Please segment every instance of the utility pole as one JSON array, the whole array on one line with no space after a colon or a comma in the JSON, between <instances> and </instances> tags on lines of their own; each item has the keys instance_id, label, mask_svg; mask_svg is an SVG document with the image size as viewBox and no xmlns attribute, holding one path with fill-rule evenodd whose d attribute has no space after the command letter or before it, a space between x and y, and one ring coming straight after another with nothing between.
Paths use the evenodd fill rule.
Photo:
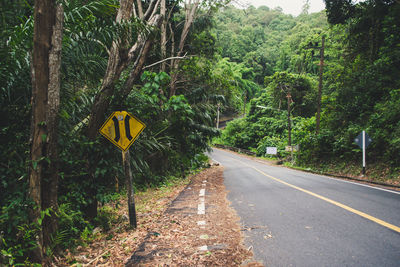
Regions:
<instances>
[{"instance_id":1,"label":"utility pole","mask_svg":"<svg viewBox=\"0 0 400 267\"><path fill-rule=\"evenodd\" d=\"M283 86L287 89L285 90L283 89L282 84L279 84L280 88L285 94L286 92L287 104L288 122L288 145L290 148L291 154L291 158L293 161L293 152L291 136L291 110L290 106L293 102L291 94L291 89L289 85L289 89L285 84Z\"/></svg>"},{"instance_id":2,"label":"utility pole","mask_svg":"<svg viewBox=\"0 0 400 267\"><path fill-rule=\"evenodd\" d=\"M290 112L291 96L290 92L288 92L286 98L287 96L288 115L288 145L291 146L291 127Z\"/></svg>"},{"instance_id":3,"label":"utility pole","mask_svg":"<svg viewBox=\"0 0 400 267\"><path fill-rule=\"evenodd\" d=\"M291 160L293 160L293 151L291 139L291 128L290 109L290 105L292 101L291 97L291 93L289 92L287 92L287 96L288 116L288 144L290 148L291 154Z\"/></svg>"},{"instance_id":4,"label":"utility pole","mask_svg":"<svg viewBox=\"0 0 400 267\"><path fill-rule=\"evenodd\" d=\"M246 115L246 102L247 96L245 91L244 96L244 118Z\"/></svg>"},{"instance_id":5,"label":"utility pole","mask_svg":"<svg viewBox=\"0 0 400 267\"><path fill-rule=\"evenodd\" d=\"M322 36L322 42L320 52L319 74L319 84L318 93L317 108L316 127L316 134L319 134L320 130L320 119L321 105L322 91L323 77L324 57L324 56L325 36Z\"/></svg>"},{"instance_id":6,"label":"utility pole","mask_svg":"<svg viewBox=\"0 0 400 267\"><path fill-rule=\"evenodd\" d=\"M319 134L320 130L320 123L321 103L322 94L323 78L324 57L325 41L325 37L323 34L322 38L321 47L318 46L318 42L314 45L310 42L306 48L304 49L318 49L320 52L320 61L318 65L319 65L319 81L318 94L317 105L316 126L316 134ZM314 55L314 53L312 50L312 55Z\"/></svg>"},{"instance_id":7,"label":"utility pole","mask_svg":"<svg viewBox=\"0 0 400 267\"><path fill-rule=\"evenodd\" d=\"M219 124L220 110L220 103L218 103L217 106L217 117L216 128L219 129Z\"/></svg>"}]
</instances>

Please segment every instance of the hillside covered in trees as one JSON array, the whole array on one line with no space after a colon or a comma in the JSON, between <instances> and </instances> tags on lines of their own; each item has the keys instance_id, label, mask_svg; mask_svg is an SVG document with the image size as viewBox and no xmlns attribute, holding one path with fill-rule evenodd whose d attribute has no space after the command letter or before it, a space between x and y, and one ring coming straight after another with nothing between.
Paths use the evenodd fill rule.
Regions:
<instances>
[{"instance_id":1,"label":"hillside covered in trees","mask_svg":"<svg viewBox=\"0 0 400 267\"><path fill-rule=\"evenodd\" d=\"M353 141L361 131L365 130L373 141L367 149L367 174L372 175L375 179L397 183L399 179L400 156L398 152L400 148L399 69L400 36L398 15L400 6L398 2L372 0L354 4L350 1L326 1L327 10L309 15L305 4L302 13L297 17L283 14L281 10L262 7L243 10L230 7L218 13L215 30L219 54L224 57L251 70L246 75L263 87L258 96L251 100L247 116L229 123L219 140L223 144L252 150L262 157L266 154L266 147L277 147L282 158L290 155L284 148L289 145L288 112L290 113L291 145L299 145L299 151L294 154L294 164L319 169L335 169L347 174L358 175L361 170L361 150ZM320 83L320 69L322 74Z\"/></svg>"},{"instance_id":2,"label":"hillside covered in trees","mask_svg":"<svg viewBox=\"0 0 400 267\"><path fill-rule=\"evenodd\" d=\"M3 160L0 164L0 237L1 245L0 264L16 265L48 262L59 251L75 247L83 240L88 240L96 227L107 225L108 219L102 205L121 196L120 186L126 183L120 151L98 133L100 128L112 111L126 110L145 123L146 127L129 151L135 190L166 185L171 180L182 178L208 162L204 153L214 139L232 146L254 150L260 157L268 146L276 146L282 157L289 156L284 147L289 144L288 135L291 128L291 144L299 145L300 149L295 155L295 164L302 166L324 166L331 164L344 168L360 160L360 149L353 143L360 130L366 130L373 140L368 149L368 160L395 182L399 180L400 164L400 61L400 5L398 1L368 0L355 5L350 1L326 1L327 11L309 15L306 3L299 17L284 14L282 10L265 7L240 9L228 5L230 1L190 0L119 0L3 0L1 5L0 66L0 155ZM226 114L241 114L246 105L246 117L230 122L223 132L215 128L218 110Z\"/></svg>"},{"instance_id":3,"label":"hillside covered in trees","mask_svg":"<svg viewBox=\"0 0 400 267\"><path fill-rule=\"evenodd\" d=\"M170 180L179 179L207 163L207 158L203 153L209 146L212 138L220 134L215 127L216 106L219 101L234 111L243 104L238 98L242 90L256 91L258 85L242 76L242 68L216 59L216 40L212 34L213 16L226 1L159 1L119 0L60 1L8 0L1 3L0 70L1 156L4 160L0 165L1 212L0 217L1 265L40 263L48 260L59 251L74 247L90 237L94 228L106 225L110 218L102 209L105 204L125 193L119 189L127 183L121 161L121 151L99 134L99 129L113 111L127 110L147 125L132 147L129 160L136 190L167 185ZM241 90L235 88L233 84L241 84Z\"/></svg>"}]
</instances>

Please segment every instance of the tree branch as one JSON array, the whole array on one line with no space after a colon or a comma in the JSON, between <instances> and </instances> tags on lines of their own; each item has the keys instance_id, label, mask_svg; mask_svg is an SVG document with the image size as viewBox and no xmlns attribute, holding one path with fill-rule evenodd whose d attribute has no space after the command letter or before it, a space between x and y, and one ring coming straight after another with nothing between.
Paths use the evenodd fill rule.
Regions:
<instances>
[{"instance_id":1,"label":"tree branch","mask_svg":"<svg viewBox=\"0 0 400 267\"><path fill-rule=\"evenodd\" d=\"M147 66L143 67L143 69L147 69L162 63L167 61L170 60L174 60L178 59L181 60L186 59L194 56L189 56L183 55L185 56L179 56L166 58L164 59L154 63Z\"/></svg>"},{"instance_id":2,"label":"tree branch","mask_svg":"<svg viewBox=\"0 0 400 267\"><path fill-rule=\"evenodd\" d=\"M157 0L152 0L147 10L146 11L145 15L144 13L144 17L143 19L147 21L148 20L153 17L156 10L157 10L157 6L159 5L160 1L161 0L155 1Z\"/></svg>"},{"instance_id":3,"label":"tree branch","mask_svg":"<svg viewBox=\"0 0 400 267\"><path fill-rule=\"evenodd\" d=\"M127 96L132 89L133 84L143 69L144 64L148 53L153 42L153 37L155 36L150 35L146 37L148 38L143 37L143 42L140 47L140 51L133 66L132 70L128 78L125 82L122 90L122 94L123 96ZM156 15L152 20L150 26L155 27L159 27L161 23L161 15Z\"/></svg>"},{"instance_id":4,"label":"tree branch","mask_svg":"<svg viewBox=\"0 0 400 267\"><path fill-rule=\"evenodd\" d=\"M143 11L141 0L137 0L136 2L137 2L138 11L138 15L140 19L143 19L144 16Z\"/></svg>"}]
</instances>

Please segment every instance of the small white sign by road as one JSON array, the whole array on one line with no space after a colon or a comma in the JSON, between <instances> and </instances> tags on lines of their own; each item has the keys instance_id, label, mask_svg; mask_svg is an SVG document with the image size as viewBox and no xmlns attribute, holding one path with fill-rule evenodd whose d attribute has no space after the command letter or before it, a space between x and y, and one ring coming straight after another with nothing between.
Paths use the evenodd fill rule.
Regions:
<instances>
[{"instance_id":1,"label":"small white sign by road","mask_svg":"<svg viewBox=\"0 0 400 267\"><path fill-rule=\"evenodd\" d=\"M266 148L266 152L267 154L276 155L277 153L277 147L268 147Z\"/></svg>"},{"instance_id":2,"label":"small white sign by road","mask_svg":"<svg viewBox=\"0 0 400 267\"><path fill-rule=\"evenodd\" d=\"M290 151L297 152L298 150L298 145L294 145L292 146L285 146L285 151L289 151L290 153Z\"/></svg>"}]
</instances>

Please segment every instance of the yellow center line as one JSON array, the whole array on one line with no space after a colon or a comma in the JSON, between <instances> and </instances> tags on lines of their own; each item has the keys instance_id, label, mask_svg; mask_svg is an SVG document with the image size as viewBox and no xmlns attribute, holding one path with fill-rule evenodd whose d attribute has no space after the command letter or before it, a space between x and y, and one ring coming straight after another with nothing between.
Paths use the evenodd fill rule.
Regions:
<instances>
[{"instance_id":1,"label":"yellow center line","mask_svg":"<svg viewBox=\"0 0 400 267\"><path fill-rule=\"evenodd\" d=\"M399 233L400 233L400 227L394 225L377 218L348 206L333 200L312 192L294 185L288 183L270 175L269 175L262 171L252 166L241 161L239 161L243 164L255 170L265 176L273 180L305 193L320 199L337 206L360 216L390 229Z\"/></svg>"}]
</instances>

